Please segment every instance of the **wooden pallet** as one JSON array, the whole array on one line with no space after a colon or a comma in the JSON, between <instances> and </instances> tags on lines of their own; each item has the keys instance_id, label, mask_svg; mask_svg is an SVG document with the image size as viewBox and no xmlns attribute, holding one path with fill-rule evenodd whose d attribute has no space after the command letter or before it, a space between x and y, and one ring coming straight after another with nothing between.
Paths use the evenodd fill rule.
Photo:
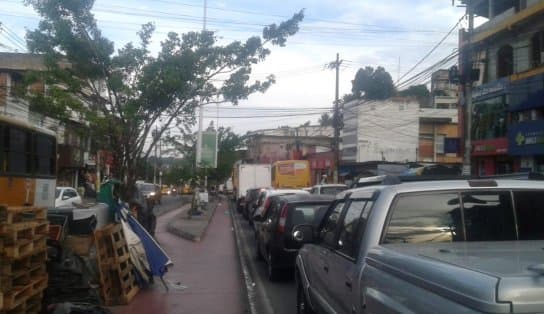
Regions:
<instances>
[{"instance_id":1,"label":"wooden pallet","mask_svg":"<svg viewBox=\"0 0 544 314\"><path fill-rule=\"evenodd\" d=\"M29 297L26 301L20 304L11 310L5 311L0 312L2 314L37 314L41 313L43 294L43 292L38 292L33 295Z\"/></svg>"},{"instance_id":2,"label":"wooden pallet","mask_svg":"<svg viewBox=\"0 0 544 314\"><path fill-rule=\"evenodd\" d=\"M22 313L26 313L24 309L26 309L30 299L32 304L37 303L40 305L36 313L38 313L41 308L41 300L43 295L43 291L47 288L48 279L48 275L41 275L41 276L31 279L29 283L25 285L14 286L11 291L4 294L4 306L3 310L8 313L12 313L13 311L18 312L23 309ZM39 301L35 300L39 297Z\"/></svg>"},{"instance_id":3,"label":"wooden pallet","mask_svg":"<svg viewBox=\"0 0 544 314\"><path fill-rule=\"evenodd\" d=\"M105 304L109 306L113 305L128 304L138 292L139 288L136 283L133 273L133 266L131 263L128 248L121 225L108 225L103 228L95 232L95 243L97 251L98 262L101 285L101 294L104 300Z\"/></svg>"},{"instance_id":4,"label":"wooden pallet","mask_svg":"<svg viewBox=\"0 0 544 314\"><path fill-rule=\"evenodd\" d=\"M41 220L47 220L47 208L43 207L32 207L28 206L16 207L9 207L4 205L0 205L0 224L10 224L22 222Z\"/></svg>"},{"instance_id":5,"label":"wooden pallet","mask_svg":"<svg viewBox=\"0 0 544 314\"><path fill-rule=\"evenodd\" d=\"M0 311L4 310L3 309L3 294L4 293L0 292Z\"/></svg>"},{"instance_id":6,"label":"wooden pallet","mask_svg":"<svg viewBox=\"0 0 544 314\"><path fill-rule=\"evenodd\" d=\"M16 242L20 239L33 239L37 236L47 235L49 225L48 221L44 220L39 220L37 221L23 222L11 224L6 224L0 225L0 235L3 239L4 244L5 246L10 245Z\"/></svg>"}]
</instances>

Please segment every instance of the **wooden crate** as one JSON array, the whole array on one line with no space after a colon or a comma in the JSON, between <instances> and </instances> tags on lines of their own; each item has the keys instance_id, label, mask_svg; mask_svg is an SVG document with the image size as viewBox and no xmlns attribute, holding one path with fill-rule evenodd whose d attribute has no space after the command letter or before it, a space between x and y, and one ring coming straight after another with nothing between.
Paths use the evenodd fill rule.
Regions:
<instances>
[{"instance_id":1,"label":"wooden crate","mask_svg":"<svg viewBox=\"0 0 544 314\"><path fill-rule=\"evenodd\" d=\"M28 206L14 207L8 207L4 205L0 205L0 224L12 224L21 222L41 220L47 220L47 208L43 207L32 207Z\"/></svg>"},{"instance_id":2,"label":"wooden crate","mask_svg":"<svg viewBox=\"0 0 544 314\"><path fill-rule=\"evenodd\" d=\"M131 263L128 248L121 225L114 225L110 224L95 232L95 242L97 253L101 287L101 294L107 306L125 304L129 303L139 290L133 273L133 266Z\"/></svg>"},{"instance_id":3,"label":"wooden crate","mask_svg":"<svg viewBox=\"0 0 544 314\"><path fill-rule=\"evenodd\" d=\"M4 314L37 314L41 313L43 295L42 291L28 297L26 301L11 309L0 313Z\"/></svg>"}]
</instances>

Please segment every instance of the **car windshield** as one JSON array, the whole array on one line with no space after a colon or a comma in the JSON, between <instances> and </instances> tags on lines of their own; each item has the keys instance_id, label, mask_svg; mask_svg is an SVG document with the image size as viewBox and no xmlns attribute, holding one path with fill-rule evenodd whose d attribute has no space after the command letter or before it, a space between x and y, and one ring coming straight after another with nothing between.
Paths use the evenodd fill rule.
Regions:
<instances>
[{"instance_id":1,"label":"car windshield","mask_svg":"<svg viewBox=\"0 0 544 314\"><path fill-rule=\"evenodd\" d=\"M55 193L55 198L58 198L60 196L61 190L60 188L56 188Z\"/></svg>"},{"instance_id":2,"label":"car windshield","mask_svg":"<svg viewBox=\"0 0 544 314\"><path fill-rule=\"evenodd\" d=\"M330 195L335 195L347 189L347 187L341 186L337 186L329 187L325 186L321 188L321 194Z\"/></svg>"},{"instance_id":3,"label":"car windshield","mask_svg":"<svg viewBox=\"0 0 544 314\"><path fill-rule=\"evenodd\" d=\"M155 192L155 186L150 184L144 184L140 185L140 191L146 193L151 192Z\"/></svg>"}]
</instances>

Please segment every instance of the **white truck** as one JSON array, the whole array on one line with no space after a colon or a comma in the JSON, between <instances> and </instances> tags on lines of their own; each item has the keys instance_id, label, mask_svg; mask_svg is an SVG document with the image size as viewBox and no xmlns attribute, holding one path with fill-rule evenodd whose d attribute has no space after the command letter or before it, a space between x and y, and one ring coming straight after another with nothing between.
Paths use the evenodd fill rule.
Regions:
<instances>
[{"instance_id":1,"label":"white truck","mask_svg":"<svg viewBox=\"0 0 544 314\"><path fill-rule=\"evenodd\" d=\"M240 210L245 204L245 197L248 189L271 187L271 165L267 164L236 164L233 169L233 180L234 198L238 209Z\"/></svg>"}]
</instances>

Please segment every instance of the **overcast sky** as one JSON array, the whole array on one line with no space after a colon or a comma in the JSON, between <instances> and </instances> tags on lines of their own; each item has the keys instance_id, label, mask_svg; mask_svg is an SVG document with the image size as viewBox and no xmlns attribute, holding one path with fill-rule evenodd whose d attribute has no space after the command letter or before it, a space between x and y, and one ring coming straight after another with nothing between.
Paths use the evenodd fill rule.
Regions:
<instances>
[{"instance_id":1,"label":"overcast sky","mask_svg":"<svg viewBox=\"0 0 544 314\"><path fill-rule=\"evenodd\" d=\"M344 61L340 77L340 96L350 92L352 80L358 68L366 65L386 67L395 81L399 75L399 57L400 59L400 77L422 58L438 41L442 39L464 14L464 8L452 6L451 0L390 0L386 1L354 0L292 0L288 1L266 0L208 0L207 27L219 36L222 42L241 40L253 35L260 35L263 25L282 21L305 8L305 17L300 32L288 40L286 47L273 49L269 58L253 70L255 78L262 78L271 73L276 75L277 83L264 94L255 94L235 108L227 104L222 105L219 114L219 125L232 127L237 133L283 125L297 126L309 120L316 124L320 113L331 107L334 99L335 79L334 71L325 69L325 64L334 60L337 52ZM96 0L93 11L105 35L115 42L117 49L129 41L137 41L136 32L141 24L150 21L155 23L157 29L153 39L154 52L158 50L161 41L169 31L183 32L200 30L202 26L203 0ZM39 20L31 8L23 6L22 0L0 0L0 21L6 27L0 34L0 51L12 51L20 44L11 31L23 39L27 29L35 29ZM457 29L432 54L406 78L415 74L448 55L457 47ZM205 109L205 117L216 117L216 106ZM467 27L464 19L458 27ZM211 120L206 118L204 126Z\"/></svg>"}]
</instances>

